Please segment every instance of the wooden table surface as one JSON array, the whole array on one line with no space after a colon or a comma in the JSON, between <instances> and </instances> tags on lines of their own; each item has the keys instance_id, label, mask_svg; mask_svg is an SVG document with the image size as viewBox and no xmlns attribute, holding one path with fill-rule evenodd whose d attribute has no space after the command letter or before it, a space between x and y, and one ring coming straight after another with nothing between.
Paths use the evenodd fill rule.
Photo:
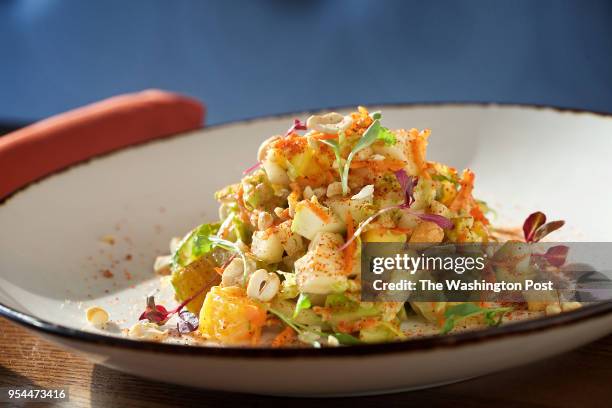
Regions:
<instances>
[{"instance_id":1,"label":"wooden table surface","mask_svg":"<svg viewBox=\"0 0 612 408\"><path fill-rule=\"evenodd\" d=\"M335 399L299 399L268 397L207 391L161 383L142 379L93 364L82 358L62 350L30 334L17 325L0 318L0 386L69 387L70 402L59 406L98 407L160 407L165 406L180 407L184 406L215 407L267 407L276 405L294 408L331 406L335 408L364 406L368 407L418 406L431 407L452 405L458 407L496 407L500 406L543 407L612 407L612 336L560 356L496 374L447 386L427 390L379 396Z\"/></svg>"}]
</instances>

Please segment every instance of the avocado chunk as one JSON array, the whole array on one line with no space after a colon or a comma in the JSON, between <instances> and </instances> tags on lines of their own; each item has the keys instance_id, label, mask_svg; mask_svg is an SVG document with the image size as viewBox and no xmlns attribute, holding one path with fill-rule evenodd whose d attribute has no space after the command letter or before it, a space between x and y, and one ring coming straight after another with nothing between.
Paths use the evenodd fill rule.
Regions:
<instances>
[{"instance_id":1,"label":"avocado chunk","mask_svg":"<svg viewBox=\"0 0 612 408\"><path fill-rule=\"evenodd\" d=\"M221 277L214 269L216 265L211 256L204 256L174 271L171 277L171 282L175 290L177 300L181 302L186 300L193 296L199 292L202 292L185 306L192 313L199 313L206 295L210 288L220 283Z\"/></svg>"}]
</instances>

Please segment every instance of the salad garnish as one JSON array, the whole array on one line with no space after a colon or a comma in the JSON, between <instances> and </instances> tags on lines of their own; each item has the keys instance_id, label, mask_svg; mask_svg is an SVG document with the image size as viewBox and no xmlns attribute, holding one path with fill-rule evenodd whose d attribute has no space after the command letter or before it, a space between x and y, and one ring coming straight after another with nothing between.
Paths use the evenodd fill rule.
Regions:
<instances>
[{"instance_id":1,"label":"salad garnish","mask_svg":"<svg viewBox=\"0 0 612 408\"><path fill-rule=\"evenodd\" d=\"M286 131L285 136L289 136L297 130L306 130L307 128L305 123L301 122L301 120L296 118L295 118L293 122L293 125Z\"/></svg>"},{"instance_id":2,"label":"salad garnish","mask_svg":"<svg viewBox=\"0 0 612 408\"><path fill-rule=\"evenodd\" d=\"M547 223L545 214L541 212L534 212L528 216L523 225L523 229L524 237L526 242L538 242L543 238L552 232L562 227L566 223L562 220L552 221Z\"/></svg>"},{"instance_id":3,"label":"salad garnish","mask_svg":"<svg viewBox=\"0 0 612 408\"><path fill-rule=\"evenodd\" d=\"M296 318L302 309L303 310L307 309L312 306L311 302L307 294L301 292L296 302L296 305L293 314L292 318Z\"/></svg>"},{"instance_id":4,"label":"salad garnish","mask_svg":"<svg viewBox=\"0 0 612 408\"><path fill-rule=\"evenodd\" d=\"M185 310L178 313L178 321L176 326L177 332L181 334L185 334L193 332L197 330L199 326L199 319L195 314Z\"/></svg>"},{"instance_id":5,"label":"salad garnish","mask_svg":"<svg viewBox=\"0 0 612 408\"><path fill-rule=\"evenodd\" d=\"M564 245L554 245L556 246L549 247L544 254L532 254L533 257L535 257L536 261L541 261L545 262L550 265L558 268L564 265L566 261L569 251L569 247Z\"/></svg>"},{"instance_id":6,"label":"salad garnish","mask_svg":"<svg viewBox=\"0 0 612 408\"><path fill-rule=\"evenodd\" d=\"M346 242L339 250L343 250L349 246L363 231L366 226L381 215L389 211L398 209L401 210L406 210L411 214L424 221L432 222L436 224L441 228L446 229L452 228L454 225L452 221L442 215L419 213L410 211L410 206L415 202L414 193L414 189L418 183L418 178L413 176L408 176L404 170L395 171L395 175L404 193L405 201L400 204L387 207L380 210L362 222L355 232L350 236Z\"/></svg>"}]
</instances>

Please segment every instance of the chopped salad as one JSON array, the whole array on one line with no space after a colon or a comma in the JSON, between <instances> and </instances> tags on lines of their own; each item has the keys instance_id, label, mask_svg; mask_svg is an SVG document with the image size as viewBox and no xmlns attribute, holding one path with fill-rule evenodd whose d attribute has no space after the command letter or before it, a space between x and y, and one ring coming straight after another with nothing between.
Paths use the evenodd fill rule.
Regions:
<instances>
[{"instance_id":1,"label":"chopped salad","mask_svg":"<svg viewBox=\"0 0 612 408\"><path fill-rule=\"evenodd\" d=\"M257 153L257 163L245 171L241 180L218 191L215 196L219 203L219 221L197 226L183 237L171 240L171 255L160 257L155 262L155 272L169 276L179 305L170 311L150 297L138 323L129 331L144 339L161 339L170 318L176 316L173 330L220 344L282 347L301 346L322 347L403 340L425 333L445 333L465 328L501 324L514 309L551 314L580 306L554 299L549 302L524 302L515 304L431 302L361 302L361 242L458 243L486 242L499 240L488 218L489 208L473 196L475 175L469 168L460 172L447 165L431 161L426 156L430 129L388 129L383 125L382 114L360 107L346 116L335 112L310 116L305 123L296 119L287 131L263 141ZM546 223L543 213L533 213L525 223L525 241L538 239L561 226L562 222Z\"/></svg>"}]
</instances>

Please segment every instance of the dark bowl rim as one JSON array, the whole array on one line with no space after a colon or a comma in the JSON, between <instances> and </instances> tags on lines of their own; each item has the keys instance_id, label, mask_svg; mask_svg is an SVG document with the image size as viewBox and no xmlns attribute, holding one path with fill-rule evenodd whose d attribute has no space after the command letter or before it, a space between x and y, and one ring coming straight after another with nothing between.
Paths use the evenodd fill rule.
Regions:
<instances>
[{"instance_id":1,"label":"dark bowl rim","mask_svg":"<svg viewBox=\"0 0 612 408\"><path fill-rule=\"evenodd\" d=\"M612 313L612 301L589 305L573 311L547 317L527 320L498 327L441 336L433 336L399 342L357 345L353 346L317 349L313 348L289 348L221 347L193 346L141 341L84 331L53 323L19 311L0 303L0 315L26 328L46 335L96 346L126 349L134 351L212 357L255 358L317 358L371 356L420 351L476 344L512 336L526 335L569 325L604 316ZM522 103L457 101L400 103L371 103L370 107L388 107L413 108L436 107L479 107L526 108L559 112L582 113L611 118L612 113L540 104L528 104ZM135 144L107 153L95 156L47 175L22 187L0 200L0 207L18 193L51 176L84 164L93 159L108 156L123 150L151 143L162 142L193 133L192 131L161 139ZM214 129L237 124L327 110L344 110L356 105L344 105L325 108L309 109L259 116L213 124L203 129Z\"/></svg>"}]
</instances>

